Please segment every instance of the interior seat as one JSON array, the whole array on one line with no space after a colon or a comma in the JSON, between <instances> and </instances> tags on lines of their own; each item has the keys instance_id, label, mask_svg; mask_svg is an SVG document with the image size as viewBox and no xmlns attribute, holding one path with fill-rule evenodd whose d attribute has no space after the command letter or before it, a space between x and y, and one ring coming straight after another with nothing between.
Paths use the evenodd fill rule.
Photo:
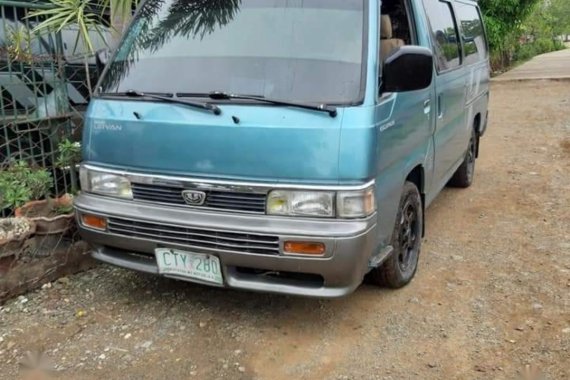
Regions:
<instances>
[{"instance_id":1,"label":"interior seat","mask_svg":"<svg viewBox=\"0 0 570 380\"><path fill-rule=\"evenodd\" d=\"M393 38L393 32L392 23L391 19L389 15L382 15L381 18L381 52L383 60L384 60L389 56L391 52L397 48L405 45L404 40L400 39Z\"/></svg>"}]
</instances>

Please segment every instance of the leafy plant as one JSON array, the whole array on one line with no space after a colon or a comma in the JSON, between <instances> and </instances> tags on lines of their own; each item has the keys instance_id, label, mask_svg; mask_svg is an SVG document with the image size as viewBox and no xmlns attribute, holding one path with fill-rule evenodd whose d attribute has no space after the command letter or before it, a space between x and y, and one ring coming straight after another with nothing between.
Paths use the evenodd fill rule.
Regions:
<instances>
[{"instance_id":1,"label":"leafy plant","mask_svg":"<svg viewBox=\"0 0 570 380\"><path fill-rule=\"evenodd\" d=\"M102 33L101 26L105 24L104 16L109 10L111 15L111 27L114 32L116 43L132 17L133 6L137 5L139 0L49 0L53 7L49 9L40 10L31 13L30 17L41 17L46 19L36 27L35 31L50 29L60 31L64 28L71 25L77 25L79 29L76 45L80 38L88 49L89 53L94 54L93 44L89 31L96 31L104 41L104 38Z\"/></svg>"},{"instance_id":2,"label":"leafy plant","mask_svg":"<svg viewBox=\"0 0 570 380\"><path fill-rule=\"evenodd\" d=\"M79 28L75 43L74 50L76 49L79 41L82 41L87 50L84 60L85 71L87 76L87 86L91 94L92 86L90 79L90 70L88 62L88 57L95 53L93 41L91 39L90 31L95 31L103 41L106 41L100 26L105 25L104 15L109 9L111 12L111 24L115 41L113 45L117 43L128 22L132 16L132 6L137 4L139 0L50 0L52 7L48 9L39 10L31 13L29 17L45 19L34 30L34 32L40 32L44 30L54 30L58 32L69 26L75 25ZM99 13L95 9L103 9Z\"/></svg>"},{"instance_id":3,"label":"leafy plant","mask_svg":"<svg viewBox=\"0 0 570 380\"><path fill-rule=\"evenodd\" d=\"M32 61L31 44L31 35L27 31L25 27L22 26L18 27L10 27L8 33L8 53L11 59L15 61L30 62Z\"/></svg>"},{"instance_id":4,"label":"leafy plant","mask_svg":"<svg viewBox=\"0 0 570 380\"><path fill-rule=\"evenodd\" d=\"M64 215L72 213L74 210L73 204L69 204L61 205L62 204L54 206L54 210L57 215Z\"/></svg>"},{"instance_id":5,"label":"leafy plant","mask_svg":"<svg viewBox=\"0 0 570 380\"><path fill-rule=\"evenodd\" d=\"M111 24L114 34L114 41L113 45L117 44L122 34L125 30L132 16L133 7L137 6L140 0L99 0L99 6L104 10L109 9L111 16Z\"/></svg>"},{"instance_id":6,"label":"leafy plant","mask_svg":"<svg viewBox=\"0 0 570 380\"><path fill-rule=\"evenodd\" d=\"M56 163L57 166L62 168L77 165L81 160L81 144L78 142L73 142L69 139L65 139L58 144L58 157Z\"/></svg>"},{"instance_id":7,"label":"leafy plant","mask_svg":"<svg viewBox=\"0 0 570 380\"><path fill-rule=\"evenodd\" d=\"M520 61L525 61L530 59L537 55L563 49L564 48L563 44L559 41L554 40L547 38L539 38L537 40L519 45L515 50L514 55L515 60Z\"/></svg>"},{"instance_id":8,"label":"leafy plant","mask_svg":"<svg viewBox=\"0 0 570 380\"><path fill-rule=\"evenodd\" d=\"M74 50L76 49L80 39L87 48L87 52L84 58L84 63L87 81L87 86L91 94L92 88L90 77L90 71L88 61L88 56L94 53L93 43L90 38L89 31L96 31L100 36L102 40L105 40L101 31L100 26L103 21L101 15L91 12L89 7L91 2L88 0L50 0L53 6L52 8L39 10L30 13L29 17L43 19L45 20L34 28L34 32L41 32L46 30L60 32L67 26L76 25L78 29Z\"/></svg>"},{"instance_id":9,"label":"leafy plant","mask_svg":"<svg viewBox=\"0 0 570 380\"><path fill-rule=\"evenodd\" d=\"M101 34L100 27L103 21L100 15L90 11L91 0L50 0L53 8L39 10L31 13L29 17L38 18L46 18L33 30L36 32L46 30L54 30L59 32L64 28L71 25L76 25L79 29L76 41L76 45L81 38L90 53L94 53L93 44L89 35L89 30L94 30Z\"/></svg>"},{"instance_id":10,"label":"leafy plant","mask_svg":"<svg viewBox=\"0 0 570 380\"><path fill-rule=\"evenodd\" d=\"M517 61L524 61L528 60L537 55L537 51L536 47L532 44L523 44L518 47L515 52L514 57Z\"/></svg>"},{"instance_id":11,"label":"leafy plant","mask_svg":"<svg viewBox=\"0 0 570 380\"><path fill-rule=\"evenodd\" d=\"M57 166L63 169L69 169L71 180L71 190L74 195L77 191L77 177L76 168L77 164L81 161L81 144L78 142L73 142L69 139L65 139L59 143L58 148L58 157L56 163Z\"/></svg>"},{"instance_id":12,"label":"leafy plant","mask_svg":"<svg viewBox=\"0 0 570 380\"><path fill-rule=\"evenodd\" d=\"M31 199L31 193L28 188L19 186L13 183L0 183L0 209L20 207Z\"/></svg>"},{"instance_id":13,"label":"leafy plant","mask_svg":"<svg viewBox=\"0 0 570 380\"><path fill-rule=\"evenodd\" d=\"M20 207L28 201L42 199L47 197L53 184L53 180L50 173L43 169L39 169L31 168L27 162L22 161L12 163L6 170L0 171L0 209Z\"/></svg>"},{"instance_id":14,"label":"leafy plant","mask_svg":"<svg viewBox=\"0 0 570 380\"><path fill-rule=\"evenodd\" d=\"M77 26L78 31L75 43L74 50L76 49L80 40L81 40L86 48L86 52L83 58L87 81L87 87L90 94L92 91L92 86L90 78L90 70L88 62L88 57L95 53L94 46L90 33L94 31L98 34L102 41L107 42L102 32L102 27L106 22L104 16L105 12L110 8L111 12L111 25L114 32L115 43L118 41L132 14L132 6L138 2L138 0L50 0L52 7L48 9L44 9L33 12L31 12L29 17L45 19L34 28L34 32L40 32L46 30L60 32L65 28L69 26ZM98 12L94 9L101 9L104 11Z\"/></svg>"}]
</instances>

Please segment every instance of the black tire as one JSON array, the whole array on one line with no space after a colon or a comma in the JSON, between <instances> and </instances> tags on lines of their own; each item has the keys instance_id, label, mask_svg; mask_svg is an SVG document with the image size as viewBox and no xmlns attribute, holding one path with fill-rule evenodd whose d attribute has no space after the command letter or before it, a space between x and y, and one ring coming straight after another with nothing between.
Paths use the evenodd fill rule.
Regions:
<instances>
[{"instance_id":1,"label":"black tire","mask_svg":"<svg viewBox=\"0 0 570 380\"><path fill-rule=\"evenodd\" d=\"M475 172L475 166L477 154L477 135L474 128L472 129L472 133L468 149L465 156L464 160L462 164L457 170L454 175L449 182L448 186L452 187L461 188L466 188L470 187L473 183Z\"/></svg>"},{"instance_id":2,"label":"black tire","mask_svg":"<svg viewBox=\"0 0 570 380\"><path fill-rule=\"evenodd\" d=\"M406 182L404 186L399 206L395 225L392 237L392 246L394 250L390 256L380 267L373 269L369 276L370 280L376 284L394 289L399 289L409 284L416 274L420 255L423 229L423 207L420 193L416 185L411 182Z\"/></svg>"}]
</instances>

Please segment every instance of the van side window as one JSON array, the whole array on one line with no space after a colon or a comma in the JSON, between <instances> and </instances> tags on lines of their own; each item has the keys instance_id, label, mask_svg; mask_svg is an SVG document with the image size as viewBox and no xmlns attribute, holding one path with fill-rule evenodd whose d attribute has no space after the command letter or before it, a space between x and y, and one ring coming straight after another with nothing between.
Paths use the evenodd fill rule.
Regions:
<instances>
[{"instance_id":1,"label":"van side window","mask_svg":"<svg viewBox=\"0 0 570 380\"><path fill-rule=\"evenodd\" d=\"M424 0L426 11L431 28L434 47L434 51L438 69L439 72L453 69L461 65L461 52L459 35L453 12L453 8L449 2L445 1Z\"/></svg>"},{"instance_id":2,"label":"van side window","mask_svg":"<svg viewBox=\"0 0 570 380\"><path fill-rule=\"evenodd\" d=\"M407 0L386 0L382 2L381 11L380 54L384 62L392 52L398 48L405 45L410 45L415 43L414 30L410 24L411 16L408 11L409 10Z\"/></svg>"},{"instance_id":3,"label":"van side window","mask_svg":"<svg viewBox=\"0 0 570 380\"><path fill-rule=\"evenodd\" d=\"M465 54L465 60L466 64L472 64L486 59L488 54L487 49L487 44L483 24L479 13L476 7L468 4L457 3L456 5L457 15L460 22L463 35L463 39Z\"/></svg>"}]
</instances>

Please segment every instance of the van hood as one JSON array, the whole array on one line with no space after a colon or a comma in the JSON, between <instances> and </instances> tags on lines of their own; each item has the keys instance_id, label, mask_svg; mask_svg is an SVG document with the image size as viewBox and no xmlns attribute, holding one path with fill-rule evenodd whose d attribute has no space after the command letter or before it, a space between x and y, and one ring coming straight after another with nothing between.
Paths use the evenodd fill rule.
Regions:
<instances>
[{"instance_id":1,"label":"van hood","mask_svg":"<svg viewBox=\"0 0 570 380\"><path fill-rule=\"evenodd\" d=\"M86 115L83 146L85 162L106 167L154 174L177 175L211 178L244 179L264 181L305 181L329 183L338 181L340 138L344 110L340 109L337 118L332 118L327 114L292 108L254 105L221 105L222 115L217 116L212 113L184 106L157 102L93 99Z\"/></svg>"}]
</instances>

